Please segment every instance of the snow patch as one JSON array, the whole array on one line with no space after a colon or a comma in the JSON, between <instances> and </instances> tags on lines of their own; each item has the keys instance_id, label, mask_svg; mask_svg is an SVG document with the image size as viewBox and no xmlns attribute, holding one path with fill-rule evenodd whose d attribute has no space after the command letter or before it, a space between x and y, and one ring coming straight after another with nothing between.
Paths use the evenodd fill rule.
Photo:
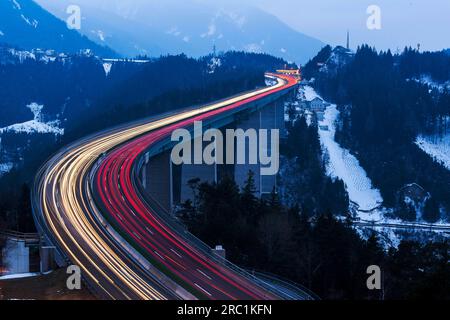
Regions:
<instances>
[{"instance_id":1,"label":"snow patch","mask_svg":"<svg viewBox=\"0 0 450 320\"><path fill-rule=\"evenodd\" d=\"M63 53L58 53L54 50L45 50L37 48L30 51L21 50L17 50L12 48L7 48L4 55L0 56L0 63L7 64L14 63L18 63L16 62L22 63L28 59L31 59L36 61L40 61L45 63L54 62L57 60L64 63L71 58ZM79 52L82 54L84 52Z\"/></svg>"},{"instance_id":2,"label":"snow patch","mask_svg":"<svg viewBox=\"0 0 450 320\"><path fill-rule=\"evenodd\" d=\"M208 64L208 73L210 73L210 74L214 73L216 69L222 65L222 62L220 58L214 57L213 57Z\"/></svg>"},{"instance_id":3,"label":"snow patch","mask_svg":"<svg viewBox=\"0 0 450 320\"><path fill-rule=\"evenodd\" d=\"M0 177L6 173L10 172L13 169L14 165L14 164L9 162L7 163L0 163Z\"/></svg>"},{"instance_id":4,"label":"snow patch","mask_svg":"<svg viewBox=\"0 0 450 320\"><path fill-rule=\"evenodd\" d=\"M32 133L44 134L49 133L57 135L64 135L64 129L59 129L59 121L55 121L46 123L43 123L33 120L26 122L12 125L4 128L0 128L0 134L7 133L17 133L34 134Z\"/></svg>"},{"instance_id":5,"label":"snow patch","mask_svg":"<svg viewBox=\"0 0 450 320\"><path fill-rule=\"evenodd\" d=\"M374 226L369 228L365 227L355 226L354 229L359 235L362 239L367 240L374 234L376 234L384 250L388 251L391 248L398 248L401 242L401 236L399 235L397 230L390 228L378 227Z\"/></svg>"},{"instance_id":6,"label":"snow patch","mask_svg":"<svg viewBox=\"0 0 450 320\"><path fill-rule=\"evenodd\" d=\"M35 28L37 28L38 24L38 21L34 19L32 20L29 19L22 14L21 13L21 18L29 25Z\"/></svg>"},{"instance_id":7,"label":"snow patch","mask_svg":"<svg viewBox=\"0 0 450 320\"><path fill-rule=\"evenodd\" d=\"M320 127L319 132L321 142L325 152L329 158L327 165L327 173L330 177L342 179L349 195L350 201L357 205L360 218L364 220L381 220L382 216L376 213L368 212L380 206L383 201L379 190L373 188L372 184L365 171L360 165L355 156L351 154L349 150L343 148L334 140L336 131L335 127L335 123L339 115L336 105L331 105L325 110L324 120L319 122ZM328 130L321 129L328 128Z\"/></svg>"},{"instance_id":8,"label":"snow patch","mask_svg":"<svg viewBox=\"0 0 450 320\"><path fill-rule=\"evenodd\" d=\"M42 56L40 60L41 61L43 61L45 63L54 62L56 61L56 57L46 56L47 55L43 56Z\"/></svg>"},{"instance_id":9,"label":"snow patch","mask_svg":"<svg viewBox=\"0 0 450 320\"><path fill-rule=\"evenodd\" d=\"M104 42L106 38L105 37L105 33L103 31L99 30L94 30L92 31L100 40L100 41Z\"/></svg>"},{"instance_id":10,"label":"snow patch","mask_svg":"<svg viewBox=\"0 0 450 320\"><path fill-rule=\"evenodd\" d=\"M15 9L20 10L21 10L21 6L18 2L17 0L12 0L12 2L14 6Z\"/></svg>"},{"instance_id":11,"label":"snow patch","mask_svg":"<svg viewBox=\"0 0 450 320\"><path fill-rule=\"evenodd\" d=\"M36 103L32 103L26 106L29 108L34 115L34 119L30 121L25 122L11 125L0 129L0 134L7 133L20 133L31 134L35 133L42 134L46 134L48 133L58 135L64 135L64 129L59 128L60 122L58 121L53 121L44 123L42 117L42 112L43 106Z\"/></svg>"},{"instance_id":12,"label":"snow patch","mask_svg":"<svg viewBox=\"0 0 450 320\"><path fill-rule=\"evenodd\" d=\"M421 78L417 78L411 79L414 81L428 86L432 89L438 90L441 94L442 93L447 89L448 90L450 90L450 81L448 81L444 83L440 83L433 80L431 76L427 75L423 75L419 77Z\"/></svg>"},{"instance_id":13,"label":"snow patch","mask_svg":"<svg viewBox=\"0 0 450 320\"><path fill-rule=\"evenodd\" d=\"M107 77L110 73L112 68L112 63L109 63L105 62L104 64L103 62L103 66L105 73L105 74Z\"/></svg>"},{"instance_id":14,"label":"snow patch","mask_svg":"<svg viewBox=\"0 0 450 320\"><path fill-rule=\"evenodd\" d=\"M39 273L21 273L19 274L14 274L2 276L0 276L0 280L7 280L20 279L34 277L42 275Z\"/></svg>"},{"instance_id":15,"label":"snow patch","mask_svg":"<svg viewBox=\"0 0 450 320\"><path fill-rule=\"evenodd\" d=\"M450 134L447 134L441 137L437 136L418 136L415 142L419 148L430 156L437 162L442 165L450 171Z\"/></svg>"},{"instance_id":16,"label":"snow patch","mask_svg":"<svg viewBox=\"0 0 450 320\"><path fill-rule=\"evenodd\" d=\"M15 57L17 57L21 64L22 63L28 59L36 60L36 55L33 53L28 51L24 51L13 49L8 49L9 54L10 54Z\"/></svg>"},{"instance_id":17,"label":"snow patch","mask_svg":"<svg viewBox=\"0 0 450 320\"><path fill-rule=\"evenodd\" d=\"M310 102L317 98L323 100L316 92L311 86L305 86L301 88L300 91L303 96L303 100Z\"/></svg>"}]
</instances>

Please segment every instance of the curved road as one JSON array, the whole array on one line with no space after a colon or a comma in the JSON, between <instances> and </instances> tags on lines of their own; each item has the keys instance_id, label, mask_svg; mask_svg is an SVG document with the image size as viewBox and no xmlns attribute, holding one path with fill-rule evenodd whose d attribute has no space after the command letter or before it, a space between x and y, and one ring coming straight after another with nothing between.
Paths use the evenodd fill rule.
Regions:
<instances>
[{"instance_id":1,"label":"curved road","mask_svg":"<svg viewBox=\"0 0 450 320\"><path fill-rule=\"evenodd\" d=\"M101 298L114 299L277 299L287 298L260 283L250 276L210 257L185 235L177 231L139 196L133 174L138 158L158 142L169 137L175 129L192 125L194 121L201 121L294 86L298 81L286 76L278 76L276 85L257 90L200 108L104 132L80 141L57 154L43 167L38 175L34 195L36 219L47 235L70 262L79 266L87 283Z\"/></svg>"}]
</instances>

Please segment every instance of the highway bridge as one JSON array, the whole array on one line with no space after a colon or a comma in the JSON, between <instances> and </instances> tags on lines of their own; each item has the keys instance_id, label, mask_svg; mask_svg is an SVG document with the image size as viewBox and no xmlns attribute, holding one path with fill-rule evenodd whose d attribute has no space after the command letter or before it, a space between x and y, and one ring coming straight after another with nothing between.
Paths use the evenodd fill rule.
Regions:
<instances>
[{"instance_id":1,"label":"highway bridge","mask_svg":"<svg viewBox=\"0 0 450 320\"><path fill-rule=\"evenodd\" d=\"M292 285L285 291L282 285L275 285L272 278L270 282L250 274L218 256L207 246L184 229L154 201L143 192L142 182L139 178L145 156L152 156L170 147L170 135L176 128L189 128L196 120L211 124L243 110L258 108L284 95L292 93L299 81L289 75L268 74L271 78L277 80L275 84L201 107L143 120L98 133L80 140L54 155L38 172L32 192L34 218L39 231L47 245L56 246L58 265L76 264L81 268L84 281L95 295L103 299L155 299L159 300L172 299L266 300L271 299L311 299L310 295L299 288L294 295Z\"/></svg>"}]
</instances>

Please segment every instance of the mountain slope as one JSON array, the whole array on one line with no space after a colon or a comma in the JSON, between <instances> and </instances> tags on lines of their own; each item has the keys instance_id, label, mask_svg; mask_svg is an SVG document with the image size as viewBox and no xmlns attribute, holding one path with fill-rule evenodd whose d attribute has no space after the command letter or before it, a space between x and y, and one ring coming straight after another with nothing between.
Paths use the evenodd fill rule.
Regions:
<instances>
[{"instance_id":1,"label":"mountain slope","mask_svg":"<svg viewBox=\"0 0 450 320\"><path fill-rule=\"evenodd\" d=\"M116 55L113 51L108 48L99 45L91 41L86 37L81 35L76 31L68 29L65 23L52 15L37 4L32 0L2 0L0 3L0 42L5 43L29 50L34 48L51 49L61 52L72 53L76 53L81 50L90 49L96 54L104 56L111 56Z\"/></svg>"},{"instance_id":2,"label":"mountain slope","mask_svg":"<svg viewBox=\"0 0 450 320\"><path fill-rule=\"evenodd\" d=\"M108 45L124 55L133 56L140 54L155 56L168 53L172 54L183 53L196 57L210 53L215 45L218 51L237 50L243 50L249 52L265 52L294 62L303 63L317 53L324 44L320 41L300 33L292 29L275 17L257 8L244 5L237 6L221 1L216 2L197 0L176 1L172 0L162 1L148 0L99 0L95 2L84 0L61 0L56 2L49 0L36 0L61 18L66 16L65 9L69 3L79 4L82 9L83 19L82 32L93 40Z\"/></svg>"}]
</instances>

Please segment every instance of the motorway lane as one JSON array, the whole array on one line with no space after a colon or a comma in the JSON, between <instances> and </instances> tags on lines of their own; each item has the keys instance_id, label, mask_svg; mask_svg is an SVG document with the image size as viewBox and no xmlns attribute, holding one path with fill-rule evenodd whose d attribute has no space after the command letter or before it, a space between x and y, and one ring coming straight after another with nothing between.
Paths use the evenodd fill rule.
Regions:
<instances>
[{"instance_id":1,"label":"motorway lane","mask_svg":"<svg viewBox=\"0 0 450 320\"><path fill-rule=\"evenodd\" d=\"M129 299L155 299L174 298L174 296L153 280L151 275L147 273L134 263L128 256L110 237L97 222L94 216L95 212L89 208L85 191L87 187L82 178L87 171L82 172L78 170L76 165L80 155L90 144L64 156L65 161L51 163L41 185L42 203L43 209L46 213L46 220L60 246L72 262L82 267L83 274L90 284L102 298ZM136 288L130 291L130 287ZM91 157L93 162L96 159Z\"/></svg>"},{"instance_id":2,"label":"motorway lane","mask_svg":"<svg viewBox=\"0 0 450 320\"><path fill-rule=\"evenodd\" d=\"M99 136L92 140L84 141L66 152L58 154L46 165L47 169L39 184L39 202L43 216L48 228L60 247L72 262L80 266L89 284L99 289L107 298L122 299L166 299L181 298L137 263L128 258L128 252L112 238L110 234L98 221L96 217L106 207L108 213L138 245L140 249L150 254L156 263L172 275L176 275L175 279L202 298L229 299L262 299L275 297L250 281L236 274L229 269L212 263L191 245L183 243L183 239L147 208L136 194L131 181L131 168L135 159L153 143L166 136L176 127L187 126L195 120L201 120L242 105L250 99L268 95L295 84L291 79L287 82L279 80L277 85L239 96L208 106ZM100 204L94 203L89 186L90 174L99 156L113 150L106 158L101 160L101 167L95 176L104 178L97 178L94 200L98 192L103 198ZM118 149L116 147L130 141Z\"/></svg>"},{"instance_id":3,"label":"motorway lane","mask_svg":"<svg viewBox=\"0 0 450 320\"><path fill-rule=\"evenodd\" d=\"M166 227L164 222L159 220L153 213L140 203L138 199L129 192L131 184L130 175L130 166L133 162L130 145L126 144L123 150L118 150L116 155L111 155L98 172L97 187L97 192L102 195L102 199L107 199L105 203L107 210L116 220L116 224L123 231L130 235L135 245L144 248L152 262L162 265L173 275L180 280L180 284L188 284L191 290L196 291L199 298L218 299L266 299L273 298L261 289L256 287L252 290L247 289L252 287L251 283L240 284L236 282L228 283L235 275L219 265L215 267L207 261L207 257L200 254L195 248L183 245L183 240L172 231ZM107 186L117 186L117 188L104 188ZM254 294L260 290L260 295ZM241 283L245 279L239 279ZM116 159L117 155L121 158Z\"/></svg>"}]
</instances>

